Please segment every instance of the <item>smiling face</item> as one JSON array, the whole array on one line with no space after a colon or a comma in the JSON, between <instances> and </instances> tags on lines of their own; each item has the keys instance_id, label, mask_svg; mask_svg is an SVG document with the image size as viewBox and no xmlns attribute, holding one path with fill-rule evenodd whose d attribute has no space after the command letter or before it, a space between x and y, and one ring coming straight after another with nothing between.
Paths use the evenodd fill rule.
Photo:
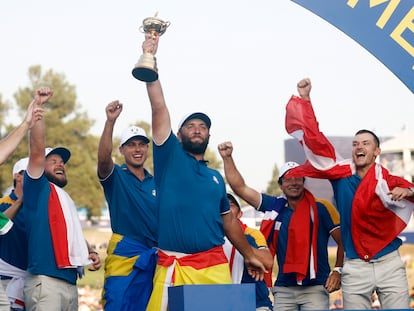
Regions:
<instances>
[{"instance_id":1,"label":"smiling face","mask_svg":"<svg viewBox=\"0 0 414 311\"><path fill-rule=\"evenodd\" d=\"M119 148L120 153L124 156L125 162L126 164L135 168L143 167L148 155L148 143L143 140L139 138L131 138L124 144Z\"/></svg>"},{"instance_id":2,"label":"smiling face","mask_svg":"<svg viewBox=\"0 0 414 311\"><path fill-rule=\"evenodd\" d=\"M371 133L365 132L359 133L355 135L352 145L353 146L352 151L352 157L356 167L357 172L364 173L375 163L375 158L379 155L381 151L374 137Z\"/></svg>"},{"instance_id":3,"label":"smiling face","mask_svg":"<svg viewBox=\"0 0 414 311\"><path fill-rule=\"evenodd\" d=\"M67 184L67 182L65 170L65 165L63 161L61 156L57 154L52 154L48 156L47 155L45 166L45 174L48 180L53 183L62 188Z\"/></svg>"},{"instance_id":4,"label":"smiling face","mask_svg":"<svg viewBox=\"0 0 414 311\"><path fill-rule=\"evenodd\" d=\"M290 177L292 178L281 177L279 183L281 189L285 195L288 201L291 200L298 200L302 198L304 194L304 178L302 177Z\"/></svg>"}]
</instances>

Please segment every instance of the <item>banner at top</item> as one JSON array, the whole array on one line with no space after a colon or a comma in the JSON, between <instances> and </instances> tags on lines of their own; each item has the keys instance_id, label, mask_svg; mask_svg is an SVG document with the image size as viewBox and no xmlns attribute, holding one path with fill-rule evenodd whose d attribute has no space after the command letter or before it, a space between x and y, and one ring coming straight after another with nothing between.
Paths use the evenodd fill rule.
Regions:
<instances>
[{"instance_id":1,"label":"banner at top","mask_svg":"<svg viewBox=\"0 0 414 311\"><path fill-rule=\"evenodd\" d=\"M372 54L388 68L414 93L414 0L291 0L316 14L336 27L355 40Z\"/></svg>"}]
</instances>

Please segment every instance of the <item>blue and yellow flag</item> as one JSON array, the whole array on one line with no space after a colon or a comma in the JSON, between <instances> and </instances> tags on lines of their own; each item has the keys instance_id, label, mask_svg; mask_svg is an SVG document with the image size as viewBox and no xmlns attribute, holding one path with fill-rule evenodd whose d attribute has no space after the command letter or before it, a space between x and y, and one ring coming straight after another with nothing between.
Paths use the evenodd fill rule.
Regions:
<instances>
[{"instance_id":1,"label":"blue and yellow flag","mask_svg":"<svg viewBox=\"0 0 414 311\"><path fill-rule=\"evenodd\" d=\"M390 70L414 93L414 1L410 0L291 0L313 12L339 29L356 41L366 49L380 61Z\"/></svg>"}]
</instances>

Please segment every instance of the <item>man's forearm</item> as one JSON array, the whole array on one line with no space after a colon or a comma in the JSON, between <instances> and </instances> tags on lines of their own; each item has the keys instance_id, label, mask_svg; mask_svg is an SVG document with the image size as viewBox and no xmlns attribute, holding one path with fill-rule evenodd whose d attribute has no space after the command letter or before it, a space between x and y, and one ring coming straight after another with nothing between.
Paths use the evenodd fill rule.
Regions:
<instances>
[{"instance_id":1,"label":"man's forearm","mask_svg":"<svg viewBox=\"0 0 414 311\"><path fill-rule=\"evenodd\" d=\"M24 120L18 127L11 131L7 137L0 141L0 164L3 164L8 158L16 149L23 138L26 134L29 128L29 126Z\"/></svg>"}]
</instances>

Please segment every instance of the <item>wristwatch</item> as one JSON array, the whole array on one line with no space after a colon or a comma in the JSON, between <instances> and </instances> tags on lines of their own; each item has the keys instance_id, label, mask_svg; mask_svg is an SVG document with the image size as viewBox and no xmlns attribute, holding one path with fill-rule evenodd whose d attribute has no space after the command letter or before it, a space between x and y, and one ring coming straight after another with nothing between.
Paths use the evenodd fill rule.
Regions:
<instances>
[{"instance_id":1,"label":"wristwatch","mask_svg":"<svg viewBox=\"0 0 414 311\"><path fill-rule=\"evenodd\" d=\"M339 273L340 274L342 274L342 267L334 267L332 271L335 271Z\"/></svg>"}]
</instances>

